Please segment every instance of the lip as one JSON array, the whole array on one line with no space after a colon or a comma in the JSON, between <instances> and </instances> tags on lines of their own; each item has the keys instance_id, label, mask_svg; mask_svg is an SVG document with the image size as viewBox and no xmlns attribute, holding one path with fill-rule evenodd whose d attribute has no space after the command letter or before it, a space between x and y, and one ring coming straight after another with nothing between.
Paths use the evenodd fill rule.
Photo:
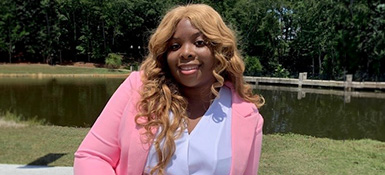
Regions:
<instances>
[{"instance_id":1,"label":"lip","mask_svg":"<svg viewBox=\"0 0 385 175\"><path fill-rule=\"evenodd\" d=\"M186 65L180 65L177 67L181 70L185 70L198 69L199 67L199 65L195 64L188 64Z\"/></svg>"},{"instance_id":2,"label":"lip","mask_svg":"<svg viewBox=\"0 0 385 175\"><path fill-rule=\"evenodd\" d=\"M200 66L201 65L195 64L185 64L183 65L179 65L178 68L180 73L185 75L189 75L193 74L197 72Z\"/></svg>"}]
</instances>

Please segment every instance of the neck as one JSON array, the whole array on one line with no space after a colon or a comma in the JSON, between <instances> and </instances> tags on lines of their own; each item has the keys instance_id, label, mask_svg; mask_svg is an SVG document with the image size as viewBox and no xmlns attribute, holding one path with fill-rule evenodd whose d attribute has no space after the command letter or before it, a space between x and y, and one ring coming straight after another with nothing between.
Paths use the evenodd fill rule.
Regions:
<instances>
[{"instance_id":1,"label":"neck","mask_svg":"<svg viewBox=\"0 0 385 175\"><path fill-rule=\"evenodd\" d=\"M187 99L188 103L187 111L188 113L188 117L191 119L196 119L204 115L204 114L207 110L211 104L211 103L214 98L214 96L211 91L210 87L200 88L184 88L186 87L182 88L182 92L183 96Z\"/></svg>"},{"instance_id":2,"label":"neck","mask_svg":"<svg viewBox=\"0 0 385 175\"><path fill-rule=\"evenodd\" d=\"M182 95L187 99L189 103L194 103L196 102L200 103L205 102L210 102L213 98L214 97L211 91L211 86L207 87L197 88L192 88L184 87L181 89Z\"/></svg>"}]
</instances>

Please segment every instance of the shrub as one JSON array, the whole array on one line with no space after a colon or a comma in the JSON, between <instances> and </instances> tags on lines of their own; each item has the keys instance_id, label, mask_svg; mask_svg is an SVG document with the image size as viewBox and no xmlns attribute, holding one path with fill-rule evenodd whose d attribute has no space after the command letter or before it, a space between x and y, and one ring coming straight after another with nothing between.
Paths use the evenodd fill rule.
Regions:
<instances>
[{"instance_id":1,"label":"shrub","mask_svg":"<svg viewBox=\"0 0 385 175\"><path fill-rule=\"evenodd\" d=\"M245 56L244 58L245 66L245 70L244 74L250 76L260 76L262 71L263 66L261 64L259 60L256 56Z\"/></svg>"},{"instance_id":2,"label":"shrub","mask_svg":"<svg viewBox=\"0 0 385 175\"><path fill-rule=\"evenodd\" d=\"M105 63L107 68L111 69L115 69L119 68L122 64L122 59L124 58L120 55L113 53L109 53L107 57L105 59Z\"/></svg>"},{"instance_id":3,"label":"shrub","mask_svg":"<svg viewBox=\"0 0 385 175\"><path fill-rule=\"evenodd\" d=\"M270 62L268 63L271 68L273 68L272 76L275 77L288 78L290 74L290 72L280 64L275 62Z\"/></svg>"}]
</instances>

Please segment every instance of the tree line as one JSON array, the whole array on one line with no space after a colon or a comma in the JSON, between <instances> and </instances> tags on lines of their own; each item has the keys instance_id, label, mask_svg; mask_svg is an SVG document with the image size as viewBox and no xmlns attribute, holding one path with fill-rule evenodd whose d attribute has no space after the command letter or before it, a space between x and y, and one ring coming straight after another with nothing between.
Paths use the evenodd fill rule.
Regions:
<instances>
[{"instance_id":1,"label":"tree line","mask_svg":"<svg viewBox=\"0 0 385 175\"><path fill-rule=\"evenodd\" d=\"M30 0L26 1L18 0L0 0L0 62L34 62L67 63L80 61L89 62L104 62L104 58L110 53L121 54L129 64L140 62L147 53L146 49L149 36L159 23L162 17L168 9L176 5L191 3L205 3L211 6L221 14L228 25L235 31L239 39L238 43L246 63L246 70L245 74L259 76L294 77L300 72L308 72L309 77L323 79L343 79L346 74L353 74L354 79L360 81L370 80L379 81L385 81L385 4L380 0L332 0L328 1L310 0L172 0Z\"/></svg>"}]
</instances>

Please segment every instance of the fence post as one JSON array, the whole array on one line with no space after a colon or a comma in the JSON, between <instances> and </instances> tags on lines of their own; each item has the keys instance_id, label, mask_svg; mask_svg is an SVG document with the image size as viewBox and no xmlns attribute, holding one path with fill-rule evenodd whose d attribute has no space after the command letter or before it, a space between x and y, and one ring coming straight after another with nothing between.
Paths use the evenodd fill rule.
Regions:
<instances>
[{"instance_id":1,"label":"fence post","mask_svg":"<svg viewBox=\"0 0 385 175\"><path fill-rule=\"evenodd\" d=\"M307 79L307 73L305 72L301 72L303 73L299 73L299 80L298 87L301 88L302 88L303 81Z\"/></svg>"},{"instance_id":2,"label":"fence post","mask_svg":"<svg viewBox=\"0 0 385 175\"><path fill-rule=\"evenodd\" d=\"M257 78L256 77L252 77L254 78L255 86L258 86L259 82Z\"/></svg>"},{"instance_id":3,"label":"fence post","mask_svg":"<svg viewBox=\"0 0 385 175\"><path fill-rule=\"evenodd\" d=\"M348 74L346 75L345 86L345 90L350 91L351 91L352 87L352 78L353 78L352 74Z\"/></svg>"}]
</instances>

